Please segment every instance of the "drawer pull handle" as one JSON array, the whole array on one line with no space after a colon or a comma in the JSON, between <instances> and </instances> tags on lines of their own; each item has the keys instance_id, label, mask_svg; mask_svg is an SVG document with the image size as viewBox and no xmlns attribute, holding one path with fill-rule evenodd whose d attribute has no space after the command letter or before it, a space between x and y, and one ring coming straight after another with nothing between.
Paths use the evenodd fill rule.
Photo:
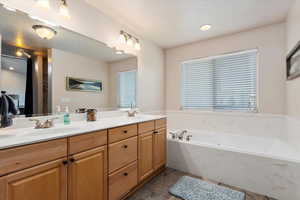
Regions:
<instances>
[{"instance_id":1,"label":"drawer pull handle","mask_svg":"<svg viewBox=\"0 0 300 200\"><path fill-rule=\"evenodd\" d=\"M76 159L72 158L71 157L70 162L74 163L72 162L75 162L75 160Z\"/></svg>"},{"instance_id":2,"label":"drawer pull handle","mask_svg":"<svg viewBox=\"0 0 300 200\"><path fill-rule=\"evenodd\" d=\"M129 132L126 130L123 131L124 135L125 134Z\"/></svg>"},{"instance_id":3,"label":"drawer pull handle","mask_svg":"<svg viewBox=\"0 0 300 200\"><path fill-rule=\"evenodd\" d=\"M123 148L126 148L124 149L128 148L128 145L124 145Z\"/></svg>"},{"instance_id":4,"label":"drawer pull handle","mask_svg":"<svg viewBox=\"0 0 300 200\"><path fill-rule=\"evenodd\" d=\"M64 164L62 165L67 165L68 163L67 159L66 161L65 159L62 163Z\"/></svg>"},{"instance_id":5,"label":"drawer pull handle","mask_svg":"<svg viewBox=\"0 0 300 200\"><path fill-rule=\"evenodd\" d=\"M124 176L128 176L128 173L126 172L125 171Z\"/></svg>"},{"instance_id":6,"label":"drawer pull handle","mask_svg":"<svg viewBox=\"0 0 300 200\"><path fill-rule=\"evenodd\" d=\"M157 134L158 134L158 131L155 131L152 133Z\"/></svg>"}]
</instances>

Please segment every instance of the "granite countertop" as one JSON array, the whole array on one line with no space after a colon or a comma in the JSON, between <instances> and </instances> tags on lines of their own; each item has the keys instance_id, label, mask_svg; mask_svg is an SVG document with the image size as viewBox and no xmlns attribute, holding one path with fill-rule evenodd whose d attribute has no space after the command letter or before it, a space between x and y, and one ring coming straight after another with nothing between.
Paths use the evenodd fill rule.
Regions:
<instances>
[{"instance_id":1,"label":"granite countertop","mask_svg":"<svg viewBox=\"0 0 300 200\"><path fill-rule=\"evenodd\" d=\"M148 121L160 119L164 118L167 116L159 115L148 115L140 114L135 117L126 117L128 116L102 118L97 121L93 122L79 121L73 122L69 125L59 124L55 124L54 128L44 129L34 129L34 127L28 128L10 128L0 129L0 150L3 149L36 143L41 142L78 135L95 131L103 130L116 127Z\"/></svg>"}]
</instances>

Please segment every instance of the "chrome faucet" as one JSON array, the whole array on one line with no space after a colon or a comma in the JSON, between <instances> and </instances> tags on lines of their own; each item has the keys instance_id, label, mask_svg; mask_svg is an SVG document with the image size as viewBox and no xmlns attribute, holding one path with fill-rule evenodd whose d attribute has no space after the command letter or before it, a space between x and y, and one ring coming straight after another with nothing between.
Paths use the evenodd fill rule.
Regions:
<instances>
[{"instance_id":1,"label":"chrome faucet","mask_svg":"<svg viewBox=\"0 0 300 200\"><path fill-rule=\"evenodd\" d=\"M192 137L192 135L187 135L186 137L186 141L190 141Z\"/></svg>"},{"instance_id":2,"label":"chrome faucet","mask_svg":"<svg viewBox=\"0 0 300 200\"><path fill-rule=\"evenodd\" d=\"M130 110L127 111L128 117L135 117L135 116L138 112L134 109L134 105L135 104L131 103L131 107Z\"/></svg>"},{"instance_id":3,"label":"chrome faucet","mask_svg":"<svg viewBox=\"0 0 300 200\"><path fill-rule=\"evenodd\" d=\"M185 134L187 134L187 130L183 130L182 132L178 134L178 138L179 140L183 140Z\"/></svg>"},{"instance_id":4,"label":"chrome faucet","mask_svg":"<svg viewBox=\"0 0 300 200\"><path fill-rule=\"evenodd\" d=\"M40 120L36 119L29 119L29 121L35 121L36 123L34 128L37 129L43 129L50 128L54 126L54 120L59 118L52 118L50 119L45 120L47 121L41 122Z\"/></svg>"},{"instance_id":5,"label":"chrome faucet","mask_svg":"<svg viewBox=\"0 0 300 200\"><path fill-rule=\"evenodd\" d=\"M178 135L176 132L169 132L169 133L172 137L172 139L177 139Z\"/></svg>"}]
</instances>

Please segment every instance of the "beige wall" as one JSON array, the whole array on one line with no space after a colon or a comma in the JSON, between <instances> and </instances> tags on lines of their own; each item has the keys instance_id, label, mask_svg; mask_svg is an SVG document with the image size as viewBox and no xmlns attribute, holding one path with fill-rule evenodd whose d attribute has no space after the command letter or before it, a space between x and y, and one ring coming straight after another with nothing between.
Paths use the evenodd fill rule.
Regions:
<instances>
[{"instance_id":1,"label":"beige wall","mask_svg":"<svg viewBox=\"0 0 300 200\"><path fill-rule=\"evenodd\" d=\"M34 16L37 16L55 23L61 26L84 35L105 43L111 46L119 46L129 52L138 56L138 94L137 92L140 110L147 111L160 110L164 108L164 61L162 49L152 42L135 34L132 30L125 25L121 24L106 16L98 10L88 4L84 1L72 1L68 2L70 9L71 19L66 19L62 18L57 11L59 1L50 1L52 8L46 11L35 6L35 0L13 0L15 1L7 0L0 0L0 3L13 7L28 13ZM119 36L120 30L124 30L139 37L141 43L142 49L139 53L133 50L119 44Z\"/></svg>"},{"instance_id":2,"label":"beige wall","mask_svg":"<svg viewBox=\"0 0 300 200\"><path fill-rule=\"evenodd\" d=\"M119 95L118 97L119 92L118 83L118 73L124 71L138 70L137 69L137 58L135 57L131 57L133 58L125 59L120 61L112 62L108 64L109 68L109 92L110 90L109 97L109 103L110 107L114 108L118 108L119 106Z\"/></svg>"},{"instance_id":3,"label":"beige wall","mask_svg":"<svg viewBox=\"0 0 300 200\"><path fill-rule=\"evenodd\" d=\"M249 49L258 48L259 52L259 78L259 84L258 88L259 96L259 106L260 112L267 113L280 114L285 113L285 70L284 66L285 62L285 24L277 24L235 34L198 42L191 44L166 50L166 106L168 110L178 110L181 105L181 63L186 60L217 55L237 51Z\"/></svg>"},{"instance_id":4,"label":"beige wall","mask_svg":"<svg viewBox=\"0 0 300 200\"><path fill-rule=\"evenodd\" d=\"M52 99L53 111L55 111L58 104L63 106L68 105L72 113L78 108L108 108L108 93L109 89L108 82L108 68L107 63L93 60L89 58L55 49L52 49L52 65L53 69L52 90ZM68 76L87 79L102 80L103 86L103 91L99 93L95 92L82 92L66 91L66 76Z\"/></svg>"},{"instance_id":5,"label":"beige wall","mask_svg":"<svg viewBox=\"0 0 300 200\"><path fill-rule=\"evenodd\" d=\"M4 69L2 69L0 73L0 90L4 90L7 91L7 94L18 94L20 99L20 106L24 106L25 104L25 98L26 80L26 74L17 73L17 72Z\"/></svg>"},{"instance_id":6,"label":"beige wall","mask_svg":"<svg viewBox=\"0 0 300 200\"><path fill-rule=\"evenodd\" d=\"M165 109L164 99L165 95L165 90L164 86L165 82L164 53L162 50L152 43L148 42L144 40L142 43L142 48L138 56L138 84L137 82L138 90L137 94L138 96L137 102L141 111L150 112L150 113L155 112L153 113L159 112Z\"/></svg>"},{"instance_id":7,"label":"beige wall","mask_svg":"<svg viewBox=\"0 0 300 200\"><path fill-rule=\"evenodd\" d=\"M299 21L300 17L300 0L295 0L294 4L292 6L287 19L287 54L300 40L300 25ZM286 107L287 113L288 115L300 117L300 78L295 78L297 79L291 80L286 82Z\"/></svg>"}]
</instances>

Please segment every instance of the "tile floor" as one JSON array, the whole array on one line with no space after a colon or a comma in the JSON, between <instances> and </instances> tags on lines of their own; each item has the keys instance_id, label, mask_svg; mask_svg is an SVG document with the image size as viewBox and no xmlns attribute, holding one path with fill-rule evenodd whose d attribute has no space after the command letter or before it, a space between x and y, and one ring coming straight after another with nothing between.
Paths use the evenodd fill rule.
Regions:
<instances>
[{"instance_id":1,"label":"tile floor","mask_svg":"<svg viewBox=\"0 0 300 200\"><path fill-rule=\"evenodd\" d=\"M167 168L163 173L153 179L136 192L133 196L130 197L126 200L179 200L176 198L171 196L168 192L168 188L175 184L180 177L188 174L173 169ZM217 184L234 189L238 190L243 191L246 193L246 200L275 200L275 199L264 196L263 196L242 190L230 186L224 185L226 184L217 183Z\"/></svg>"}]
</instances>

